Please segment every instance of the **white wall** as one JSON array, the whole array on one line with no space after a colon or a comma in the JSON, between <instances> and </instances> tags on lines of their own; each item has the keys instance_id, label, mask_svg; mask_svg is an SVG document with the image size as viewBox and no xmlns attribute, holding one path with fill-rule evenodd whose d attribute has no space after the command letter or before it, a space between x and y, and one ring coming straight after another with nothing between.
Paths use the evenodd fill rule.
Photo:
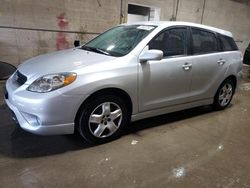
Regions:
<instances>
[{"instance_id":1,"label":"white wall","mask_svg":"<svg viewBox=\"0 0 250 188\"><path fill-rule=\"evenodd\" d=\"M149 16L138 15L132 14L128 14L127 17L127 23L132 23L142 21L148 21L149 20Z\"/></svg>"}]
</instances>

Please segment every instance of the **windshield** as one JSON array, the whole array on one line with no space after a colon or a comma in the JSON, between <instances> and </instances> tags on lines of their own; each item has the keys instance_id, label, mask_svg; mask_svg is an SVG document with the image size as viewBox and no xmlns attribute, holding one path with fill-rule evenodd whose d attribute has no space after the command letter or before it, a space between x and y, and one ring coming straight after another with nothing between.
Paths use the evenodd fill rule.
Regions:
<instances>
[{"instance_id":1,"label":"windshield","mask_svg":"<svg viewBox=\"0 0 250 188\"><path fill-rule=\"evenodd\" d=\"M95 38L83 46L82 45L82 49L95 52L118 57L123 56L127 54L136 47L137 44L143 39L155 28L154 26L138 25L131 25L127 26L125 25L123 26L119 26L111 29Z\"/></svg>"}]
</instances>

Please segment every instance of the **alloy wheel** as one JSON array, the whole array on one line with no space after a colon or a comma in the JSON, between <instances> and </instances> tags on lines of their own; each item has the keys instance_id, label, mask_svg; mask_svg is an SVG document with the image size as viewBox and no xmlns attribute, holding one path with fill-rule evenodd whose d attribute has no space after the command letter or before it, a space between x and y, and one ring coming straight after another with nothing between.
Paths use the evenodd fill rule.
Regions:
<instances>
[{"instance_id":1,"label":"alloy wheel","mask_svg":"<svg viewBox=\"0 0 250 188\"><path fill-rule=\"evenodd\" d=\"M228 105L228 104L231 100L233 93L233 87L230 83L226 83L221 89L219 93L219 99L218 97L220 105L224 107L224 106Z\"/></svg>"},{"instance_id":2,"label":"alloy wheel","mask_svg":"<svg viewBox=\"0 0 250 188\"><path fill-rule=\"evenodd\" d=\"M89 129L92 135L98 138L101 138L108 137L114 134L119 128L121 124L122 120L122 111L120 107L116 103L112 102L104 102L96 107L91 114L89 118Z\"/></svg>"}]
</instances>

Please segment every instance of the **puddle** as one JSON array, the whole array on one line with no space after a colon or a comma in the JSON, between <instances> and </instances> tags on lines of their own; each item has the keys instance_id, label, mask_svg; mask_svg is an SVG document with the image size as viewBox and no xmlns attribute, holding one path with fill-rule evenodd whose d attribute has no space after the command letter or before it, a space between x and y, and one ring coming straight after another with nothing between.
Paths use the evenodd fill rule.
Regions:
<instances>
[{"instance_id":1,"label":"puddle","mask_svg":"<svg viewBox=\"0 0 250 188\"><path fill-rule=\"evenodd\" d=\"M241 84L240 86L240 90L246 91L250 91L250 83L244 83L246 84Z\"/></svg>"}]
</instances>

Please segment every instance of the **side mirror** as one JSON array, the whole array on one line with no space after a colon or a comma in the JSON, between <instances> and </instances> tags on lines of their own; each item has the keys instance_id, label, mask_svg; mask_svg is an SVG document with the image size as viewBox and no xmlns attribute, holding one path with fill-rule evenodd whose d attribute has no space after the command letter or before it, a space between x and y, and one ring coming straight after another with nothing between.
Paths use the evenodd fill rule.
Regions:
<instances>
[{"instance_id":1,"label":"side mirror","mask_svg":"<svg viewBox=\"0 0 250 188\"><path fill-rule=\"evenodd\" d=\"M151 60L161 60L163 57L163 52L160 50L155 50L151 49L153 50L148 50L143 52L139 57L140 62L145 62Z\"/></svg>"},{"instance_id":2,"label":"side mirror","mask_svg":"<svg viewBox=\"0 0 250 188\"><path fill-rule=\"evenodd\" d=\"M80 46L80 41L79 40L75 40L74 43L75 48L76 47Z\"/></svg>"}]
</instances>

